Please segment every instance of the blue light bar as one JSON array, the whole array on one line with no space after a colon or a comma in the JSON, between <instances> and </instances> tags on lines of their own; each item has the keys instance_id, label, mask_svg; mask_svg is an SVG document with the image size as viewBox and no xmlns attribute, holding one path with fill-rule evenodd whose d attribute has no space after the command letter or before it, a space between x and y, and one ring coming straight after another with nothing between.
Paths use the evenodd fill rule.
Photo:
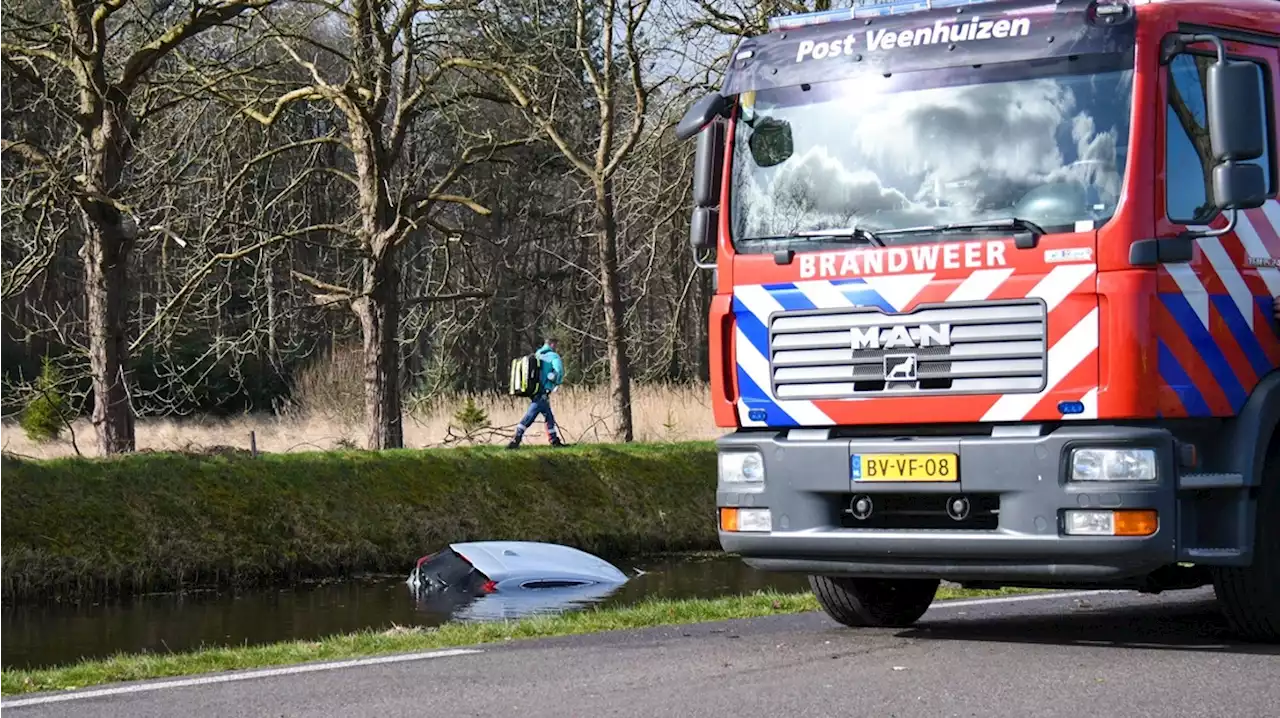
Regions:
<instances>
[{"instance_id":1,"label":"blue light bar","mask_svg":"<svg viewBox=\"0 0 1280 718\"><path fill-rule=\"evenodd\" d=\"M786 30L853 19L899 15L930 10L986 4L1001 0L853 0L853 7L849 8L798 14L771 18L768 23L769 31Z\"/></svg>"},{"instance_id":2,"label":"blue light bar","mask_svg":"<svg viewBox=\"0 0 1280 718\"><path fill-rule=\"evenodd\" d=\"M825 24L831 22L850 19L854 18L854 11L850 9L839 9L798 14L787 16L770 18L768 22L768 30L773 31L781 29L787 30L805 26Z\"/></svg>"}]
</instances>

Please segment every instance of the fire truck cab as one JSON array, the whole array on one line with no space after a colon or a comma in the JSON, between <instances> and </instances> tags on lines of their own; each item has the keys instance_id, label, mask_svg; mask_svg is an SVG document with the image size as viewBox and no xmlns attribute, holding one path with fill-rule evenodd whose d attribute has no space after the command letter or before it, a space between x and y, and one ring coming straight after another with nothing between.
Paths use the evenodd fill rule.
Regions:
<instances>
[{"instance_id":1,"label":"fire truck cab","mask_svg":"<svg viewBox=\"0 0 1280 718\"><path fill-rule=\"evenodd\" d=\"M1212 584L1232 629L1253 641L1280 639L1280 371L1280 245L1275 98L1280 88L1280 3L1269 0L872 0L848 9L773 19L768 32L743 39L731 53L721 89L695 102L677 128L679 138L697 137L690 243L701 266L715 271L709 350L715 423L732 431L718 442L718 515L721 546L759 569L805 573L827 614L849 626L906 626L925 613L942 579L970 586L1087 587L1157 591Z\"/></svg>"}]
</instances>

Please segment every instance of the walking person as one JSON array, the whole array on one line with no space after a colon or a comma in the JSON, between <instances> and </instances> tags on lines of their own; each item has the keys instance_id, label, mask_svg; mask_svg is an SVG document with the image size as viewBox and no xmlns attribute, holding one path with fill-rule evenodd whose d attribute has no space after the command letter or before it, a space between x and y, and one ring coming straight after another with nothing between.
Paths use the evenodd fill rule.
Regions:
<instances>
[{"instance_id":1,"label":"walking person","mask_svg":"<svg viewBox=\"0 0 1280 718\"><path fill-rule=\"evenodd\" d=\"M539 385L524 416L516 427L515 436L508 445L507 449L517 449L521 443L524 433L540 414L544 417L550 444L556 447L565 446L560 438L550 403L550 394L557 390L563 382L563 362L556 350L557 342L556 337L547 337L542 345L534 354L542 360Z\"/></svg>"}]
</instances>

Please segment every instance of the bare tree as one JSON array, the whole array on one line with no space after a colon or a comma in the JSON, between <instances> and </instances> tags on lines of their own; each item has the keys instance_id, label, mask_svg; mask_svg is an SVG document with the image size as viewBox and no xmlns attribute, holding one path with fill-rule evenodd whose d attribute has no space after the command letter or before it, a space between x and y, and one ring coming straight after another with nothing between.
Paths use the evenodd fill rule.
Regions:
<instances>
[{"instance_id":1,"label":"bare tree","mask_svg":"<svg viewBox=\"0 0 1280 718\"><path fill-rule=\"evenodd\" d=\"M329 168L346 182L355 199L352 221L328 228L331 233L353 244L361 265L355 275L329 279L295 271L293 276L310 287L319 305L348 305L359 321L363 343L366 444L370 450L403 446L400 323L405 302L413 303L465 299L484 293L447 293L443 296L403 298L400 250L411 238L439 226L433 215L444 206L458 206L483 216L490 211L472 197L449 191L468 167L487 160L506 147L522 143L524 139L499 139L493 131L471 132L452 114L485 99L462 74L469 62L451 55L447 22L449 14L474 5L466 1L429 3L418 0L309 0L272 14L263 14L262 38L302 72L292 87L263 102L262 95L280 86L281 80L233 71L211 80L225 97L234 99L243 114L264 125L273 125L298 104L331 108L341 124L340 147L347 153L353 172ZM426 140L410 131L427 121L447 126L453 145L433 147L428 166L411 166L409 144ZM344 25L339 31L328 24L336 19Z\"/></svg>"},{"instance_id":2,"label":"bare tree","mask_svg":"<svg viewBox=\"0 0 1280 718\"><path fill-rule=\"evenodd\" d=\"M340 396L385 396L365 385L366 374L407 396L404 412L378 410L379 421L436 409L441 394L493 390L504 358L517 355L546 327L559 332L574 384L612 384L599 431L618 429L631 400L616 385L706 379L705 318L710 276L694 269L686 239L691 147L669 135L695 88L714 83L716 70L700 62L732 39L719 34L703 43L669 41L690 18L673 15L688 8L615 2L611 24L606 4L512 0L420 5L300 1L275 5L200 34L157 64L135 91L131 114L142 118L115 200L136 227L127 267L128 401L136 417L226 414L266 409L328 415L302 376L331 364L323 357L357 355L357 383ZM86 228L73 194L82 164L75 77L65 66L5 49L3 69L3 302L6 414L21 406L23 388L48 352L75 378L72 406L89 406L86 276L77 252ZM387 331L389 368L364 372L367 305L377 307L389 277L377 268L391 266L396 329ZM3 28L6 44L40 44L61 24L61 9L18 0ZM181 9L143 16L129 4L113 15L112 47L133 47L138 33ZM633 82L627 32L641 61L640 83ZM537 136L522 147L502 148L514 132ZM119 74L127 57L108 54L108 75ZM336 403L365 415L364 399ZM605 53L604 26L613 26L611 53ZM612 227L600 220L612 199ZM355 26L373 42L356 43Z\"/></svg>"},{"instance_id":3,"label":"bare tree","mask_svg":"<svg viewBox=\"0 0 1280 718\"><path fill-rule=\"evenodd\" d=\"M596 257L615 423L614 438L630 442L634 436L631 406L631 373L624 320L627 312L621 288L618 253L619 233L615 179L644 134L651 94L671 78L656 79L651 62L656 51L642 30L651 7L651 0L575 0L566 18L557 7L534 0L517 8L527 20L519 25L506 20L498 9L480 23L488 44L497 50L488 69L494 72L527 119L560 151L591 191ZM539 60L536 67L527 60L529 33L544 46L535 50ZM583 106L566 86L580 82L590 89ZM566 19L571 25L570 48L560 44Z\"/></svg>"},{"instance_id":4,"label":"bare tree","mask_svg":"<svg viewBox=\"0 0 1280 718\"><path fill-rule=\"evenodd\" d=\"M738 0L696 0L700 12L690 19L687 27L707 29L731 37L746 37L766 32L771 17L800 13L832 10L831 0L749 0L745 2Z\"/></svg>"},{"instance_id":5,"label":"bare tree","mask_svg":"<svg viewBox=\"0 0 1280 718\"><path fill-rule=\"evenodd\" d=\"M150 115L170 108L173 98L163 99L164 91L147 85L154 70L186 42L272 0L226 0L206 5L197 1L155 4L145 8L118 0L62 0L58 6L7 7L3 59L5 66L34 85L47 88L50 103L61 116L74 118L74 138L5 137L3 147L39 169L69 194L78 207L83 227L82 257L87 307L89 360L93 383L93 420L101 453L129 452L135 447L134 418L129 395L128 302L130 298L129 259L139 233L136 212L125 203L131 184L129 170L135 146ZM76 166L81 170L68 178L68 166Z\"/></svg>"}]
</instances>

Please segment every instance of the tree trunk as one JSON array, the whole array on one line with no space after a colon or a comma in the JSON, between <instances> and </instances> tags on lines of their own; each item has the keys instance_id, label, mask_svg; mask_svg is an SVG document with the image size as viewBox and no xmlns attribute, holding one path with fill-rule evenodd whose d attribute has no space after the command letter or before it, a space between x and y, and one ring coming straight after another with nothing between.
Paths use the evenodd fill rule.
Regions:
<instances>
[{"instance_id":1,"label":"tree trunk","mask_svg":"<svg viewBox=\"0 0 1280 718\"><path fill-rule=\"evenodd\" d=\"M600 276L604 307L606 348L610 370L610 390L616 422L614 432L615 440L629 443L634 437L631 403L630 371L624 322L625 311L619 284L617 250L617 231L612 178L594 184L598 259L600 263Z\"/></svg>"},{"instance_id":2,"label":"tree trunk","mask_svg":"<svg viewBox=\"0 0 1280 718\"><path fill-rule=\"evenodd\" d=\"M363 340L365 412L367 437L366 448L373 450L403 447L403 433L400 388L400 357L398 335L401 305L400 296L400 274L396 262L397 248L392 244L364 261L363 295L352 304L360 322Z\"/></svg>"},{"instance_id":3,"label":"tree trunk","mask_svg":"<svg viewBox=\"0 0 1280 718\"><path fill-rule=\"evenodd\" d=\"M81 142L84 152L84 184L78 200L86 233L80 256L84 264L89 353L94 399L91 418L97 435L100 455L132 452L136 447L134 417L129 395L128 303L130 298L129 258L136 238L136 228L132 219L123 215L112 198L120 192L123 170L131 149L128 117L124 114L126 98L115 97L105 100L86 89L82 94L82 106L97 123L82 126Z\"/></svg>"},{"instance_id":4,"label":"tree trunk","mask_svg":"<svg viewBox=\"0 0 1280 718\"><path fill-rule=\"evenodd\" d=\"M82 251L85 273L90 364L94 397L92 421L98 439L99 451L103 455L134 451L135 447L135 428L133 411L128 394L128 368L129 348L126 334L129 285L127 270L129 252L132 246L131 234L118 222L104 226L86 218L86 236Z\"/></svg>"}]
</instances>

